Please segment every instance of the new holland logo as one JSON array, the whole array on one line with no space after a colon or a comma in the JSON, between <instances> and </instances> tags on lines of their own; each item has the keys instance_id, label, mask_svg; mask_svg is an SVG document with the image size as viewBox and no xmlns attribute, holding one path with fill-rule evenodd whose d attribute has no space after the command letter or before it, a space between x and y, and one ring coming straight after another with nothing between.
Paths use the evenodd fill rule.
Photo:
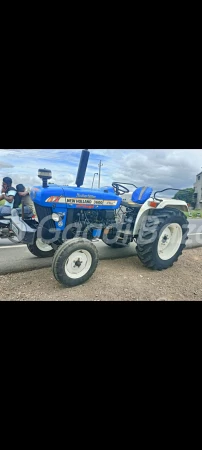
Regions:
<instances>
[{"instance_id":1,"label":"new holland logo","mask_svg":"<svg viewBox=\"0 0 202 450\"><path fill-rule=\"evenodd\" d=\"M118 202L115 200L94 199L80 198L67 198L63 197L51 196L45 201L48 203L56 203L74 205L79 205L102 206L116 206Z\"/></svg>"}]
</instances>

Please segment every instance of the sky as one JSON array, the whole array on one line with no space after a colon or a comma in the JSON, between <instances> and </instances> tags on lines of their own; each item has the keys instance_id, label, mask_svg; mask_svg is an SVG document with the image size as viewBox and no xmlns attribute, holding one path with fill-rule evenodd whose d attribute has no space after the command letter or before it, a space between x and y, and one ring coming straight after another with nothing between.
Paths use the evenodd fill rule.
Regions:
<instances>
[{"instance_id":1,"label":"sky","mask_svg":"<svg viewBox=\"0 0 202 450\"><path fill-rule=\"evenodd\" d=\"M192 187L196 180L196 175L202 171L202 150L184 150L180 149L176 150L134 149L94 149L90 151L90 156L84 186L91 187L94 173L98 173L98 164L101 159L103 164L101 178L101 186L111 185L112 181L115 181L132 183L138 186L151 186L154 190L172 187L177 189ZM38 177L38 169L42 168L51 169L53 178L51 181L59 184L75 185L78 166L82 149L77 149L51 150L45 149L41 150L37 149L12 149L8 150L0 149L0 181L5 176L10 176L13 180L14 187L17 183L22 183L27 187L31 187L34 185L41 185L41 181ZM98 186L98 178L96 175L94 187Z\"/></svg>"}]
</instances>

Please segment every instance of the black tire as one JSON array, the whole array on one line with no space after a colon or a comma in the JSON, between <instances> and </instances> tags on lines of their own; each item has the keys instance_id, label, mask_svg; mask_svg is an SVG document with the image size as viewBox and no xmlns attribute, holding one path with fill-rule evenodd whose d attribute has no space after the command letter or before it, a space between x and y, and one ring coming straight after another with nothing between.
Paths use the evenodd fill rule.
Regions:
<instances>
[{"instance_id":1,"label":"black tire","mask_svg":"<svg viewBox=\"0 0 202 450\"><path fill-rule=\"evenodd\" d=\"M37 236L35 236L34 243L32 244L28 244L27 247L30 252L35 256L41 258L46 258L53 257L55 253L55 251L50 244L50 251L42 251L42 247L41 250L37 245L38 239L37 241Z\"/></svg>"},{"instance_id":2,"label":"black tire","mask_svg":"<svg viewBox=\"0 0 202 450\"><path fill-rule=\"evenodd\" d=\"M180 255L181 257L183 251L186 246L186 242L188 238L188 234L189 230L188 226L189 224L185 214L179 210L172 208L166 209L161 210L155 210L153 214L147 218L140 231L137 240L137 253L140 260L144 266L153 270L164 270L172 266L178 259ZM158 245L164 229L166 225L172 224L172 223L180 225L182 232L182 238L181 243L175 254L169 259L161 259L158 252Z\"/></svg>"},{"instance_id":3,"label":"black tire","mask_svg":"<svg viewBox=\"0 0 202 450\"><path fill-rule=\"evenodd\" d=\"M98 251L94 244L86 239L82 238L75 238L62 244L56 252L53 259L52 266L53 273L57 281L67 287L72 287L77 286L86 282L94 273L97 267L99 259ZM91 264L88 271L82 276L78 278L71 278L67 273L65 269L66 264L73 252L81 252L82 255L82 249L90 254L92 259L90 263Z\"/></svg>"}]
</instances>

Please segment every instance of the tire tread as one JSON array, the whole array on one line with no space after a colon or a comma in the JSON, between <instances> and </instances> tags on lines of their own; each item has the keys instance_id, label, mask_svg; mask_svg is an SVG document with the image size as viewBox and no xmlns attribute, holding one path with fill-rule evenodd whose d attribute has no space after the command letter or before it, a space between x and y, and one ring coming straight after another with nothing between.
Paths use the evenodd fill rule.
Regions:
<instances>
[{"instance_id":1,"label":"tire tread","mask_svg":"<svg viewBox=\"0 0 202 450\"><path fill-rule=\"evenodd\" d=\"M187 244L182 243L175 255L169 261L168 267L166 268L162 260L162 265L155 259L153 254L154 244L156 241L147 244L146 242L152 235L150 228L153 227L153 231L157 233L157 238L158 240L160 230L168 219L178 217L182 217L184 220L184 224L188 226L183 234L183 241L186 241L188 238L188 231L189 233L188 225L188 221L185 215L180 211L175 208L171 209L171 208L165 211L155 210L153 215L149 216L141 232L141 244L138 236L137 241L137 254L139 258L143 265L154 270L164 270L170 267L172 267L174 262L177 262ZM145 241L143 244L142 240Z\"/></svg>"}]
</instances>

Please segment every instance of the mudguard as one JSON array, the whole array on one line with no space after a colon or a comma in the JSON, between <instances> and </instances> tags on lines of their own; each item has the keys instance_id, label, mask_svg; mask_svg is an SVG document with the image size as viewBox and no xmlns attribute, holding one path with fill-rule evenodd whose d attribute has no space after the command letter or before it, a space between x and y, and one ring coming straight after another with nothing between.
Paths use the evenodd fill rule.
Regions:
<instances>
[{"instance_id":1,"label":"mudguard","mask_svg":"<svg viewBox=\"0 0 202 450\"><path fill-rule=\"evenodd\" d=\"M138 214L137 217L134 228L134 235L138 235L139 232L141 227L142 223L150 213L150 211L155 210L155 207L150 206L152 201L153 203L153 199L148 199L140 209ZM157 209L175 208L180 210L184 212L188 212L188 206L186 202L179 200L169 199L165 198L158 202L157 201L158 205L156 208Z\"/></svg>"}]
</instances>

